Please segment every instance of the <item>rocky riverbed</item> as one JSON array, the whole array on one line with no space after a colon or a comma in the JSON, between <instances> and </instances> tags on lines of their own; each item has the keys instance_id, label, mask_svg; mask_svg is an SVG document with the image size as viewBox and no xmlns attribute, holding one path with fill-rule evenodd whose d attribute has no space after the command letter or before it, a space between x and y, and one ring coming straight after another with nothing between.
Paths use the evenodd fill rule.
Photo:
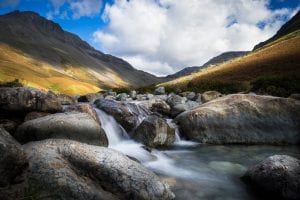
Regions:
<instances>
[{"instance_id":1,"label":"rocky riverbed","mask_svg":"<svg viewBox=\"0 0 300 200\"><path fill-rule=\"evenodd\" d=\"M46 92L26 87L18 88L0 88L0 152L2 156L0 160L0 172L2 179L0 183L0 199L175 199L254 199L267 195L274 196L274 190L279 198L292 199L299 199L299 164L300 152L299 148L300 138L300 101L293 98L283 98L250 94L238 94L224 95L216 91L208 91L202 94L187 92L166 94L164 87L157 88L153 93L139 94L135 91L118 94L112 91L73 97ZM276 181L279 185L264 185L257 182L270 182ZM280 186L284 176L284 189ZM263 168L264 172L256 171Z\"/></svg>"}]
</instances>

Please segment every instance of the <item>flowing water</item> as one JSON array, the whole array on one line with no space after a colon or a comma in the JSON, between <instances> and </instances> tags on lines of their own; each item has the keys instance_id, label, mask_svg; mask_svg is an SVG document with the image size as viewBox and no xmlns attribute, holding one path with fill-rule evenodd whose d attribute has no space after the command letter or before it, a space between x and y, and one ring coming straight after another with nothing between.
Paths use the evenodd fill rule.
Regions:
<instances>
[{"instance_id":1,"label":"flowing water","mask_svg":"<svg viewBox=\"0 0 300 200\"><path fill-rule=\"evenodd\" d=\"M116 122L114 118L102 111L97 109L103 127L108 137L109 143L109 147L139 160L145 166L156 173L172 186L172 191L176 194L176 199L191 200L198 199L227 200L258 199L249 192L240 178L250 166L254 165L268 157L275 154L285 154L300 158L300 150L298 146L264 146L228 145L224 146L218 145L204 145L193 142L181 140L178 128L169 118L167 122L176 129L176 140L174 146L168 150L162 151L154 150L150 153L144 149L142 144L130 140L125 130Z\"/></svg>"}]
</instances>

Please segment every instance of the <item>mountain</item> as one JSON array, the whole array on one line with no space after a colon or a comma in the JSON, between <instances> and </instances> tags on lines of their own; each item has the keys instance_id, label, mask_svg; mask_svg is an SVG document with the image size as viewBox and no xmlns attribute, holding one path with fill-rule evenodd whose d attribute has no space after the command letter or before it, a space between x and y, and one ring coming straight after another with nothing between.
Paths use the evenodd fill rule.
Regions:
<instances>
[{"instance_id":1,"label":"mountain","mask_svg":"<svg viewBox=\"0 0 300 200\"><path fill-rule=\"evenodd\" d=\"M36 13L29 11L22 12L15 11L4 15L0 15L0 81L5 81L17 78L27 85L34 86L46 90L50 89L59 92L70 94L79 94L98 91L102 89L118 87L134 86L142 86L160 82L162 79L148 73L135 69L127 62L119 58L101 52L95 49L76 35L63 30L58 24L50 20L48 20Z\"/></svg>"},{"instance_id":2,"label":"mountain","mask_svg":"<svg viewBox=\"0 0 300 200\"><path fill-rule=\"evenodd\" d=\"M216 65L212 65L200 71L187 76L180 77L171 81L160 84L159 85L171 88L180 88L183 90L194 90L198 92L201 92L209 90L219 90L225 93L246 91L252 88L259 88L254 91L267 91L271 94L279 93L283 96L288 96L290 92L299 93L300 89L300 28L294 28L294 25L298 23L299 13L285 24L278 32L281 36L277 39L267 43L262 47L255 50L242 57L230 60L230 62L227 62Z\"/></svg>"},{"instance_id":3,"label":"mountain","mask_svg":"<svg viewBox=\"0 0 300 200\"><path fill-rule=\"evenodd\" d=\"M247 51L233 51L231 52L226 52L219 55L211 59L200 67L195 66L193 67L187 67L171 75L165 76L168 78L174 79L177 78L184 76L189 75L198 71L211 65L216 65L221 63L226 62L235 58L243 56L247 54L249 52Z\"/></svg>"},{"instance_id":4,"label":"mountain","mask_svg":"<svg viewBox=\"0 0 300 200\"><path fill-rule=\"evenodd\" d=\"M258 49L269 44L270 44L275 41L284 36L286 36L295 31L299 30L300 28L300 11L298 11L296 15L293 17L279 29L277 33L271 38L265 41L258 44L254 47L254 50Z\"/></svg>"}]
</instances>

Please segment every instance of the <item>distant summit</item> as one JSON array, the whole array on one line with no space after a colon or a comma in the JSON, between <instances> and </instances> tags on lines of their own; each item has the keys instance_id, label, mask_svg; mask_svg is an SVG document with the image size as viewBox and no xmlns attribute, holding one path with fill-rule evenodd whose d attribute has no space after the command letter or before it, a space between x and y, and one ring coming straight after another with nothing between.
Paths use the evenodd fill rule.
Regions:
<instances>
[{"instance_id":1,"label":"distant summit","mask_svg":"<svg viewBox=\"0 0 300 200\"><path fill-rule=\"evenodd\" d=\"M171 79L180 78L178 77L189 75L193 73L197 72L202 69L211 65L214 65L222 63L228 61L232 59L246 55L246 54L250 52L246 51L232 51L230 52L226 52L219 55L211 59L207 62L201 66L197 67L198 66L192 67L188 67L181 70L171 75L168 75L167 78L173 78Z\"/></svg>"},{"instance_id":2,"label":"distant summit","mask_svg":"<svg viewBox=\"0 0 300 200\"><path fill-rule=\"evenodd\" d=\"M255 50L273 42L274 41L275 41L283 36L287 35L291 33L300 29L300 11L298 11L296 15L293 17L279 29L277 33L271 38L265 41L260 43L254 47L254 51Z\"/></svg>"}]
</instances>

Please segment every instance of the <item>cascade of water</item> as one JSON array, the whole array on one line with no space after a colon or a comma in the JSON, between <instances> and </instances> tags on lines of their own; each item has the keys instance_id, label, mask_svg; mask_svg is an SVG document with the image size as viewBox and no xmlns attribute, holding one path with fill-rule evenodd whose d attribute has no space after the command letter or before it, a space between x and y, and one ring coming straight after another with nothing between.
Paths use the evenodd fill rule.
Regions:
<instances>
[{"instance_id":1,"label":"cascade of water","mask_svg":"<svg viewBox=\"0 0 300 200\"><path fill-rule=\"evenodd\" d=\"M96 108L95 108L98 115L100 119L102 127L105 131L107 134L107 135L110 147L119 143L123 140L124 140L129 137L128 136L126 132L116 121L112 116L108 115L103 111Z\"/></svg>"}]
</instances>

